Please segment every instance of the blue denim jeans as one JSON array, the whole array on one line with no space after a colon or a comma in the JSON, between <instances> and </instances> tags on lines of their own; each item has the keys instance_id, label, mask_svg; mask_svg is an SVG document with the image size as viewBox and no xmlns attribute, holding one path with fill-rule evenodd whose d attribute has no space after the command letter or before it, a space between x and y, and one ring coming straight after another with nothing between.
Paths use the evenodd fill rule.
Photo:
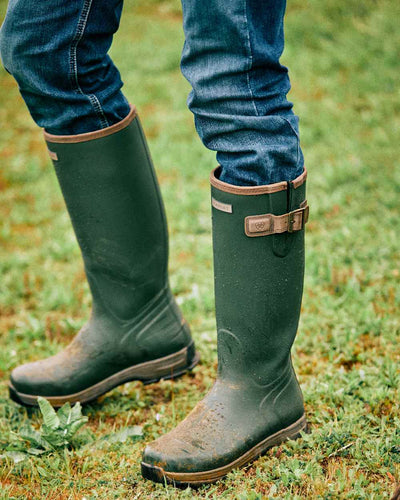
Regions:
<instances>
[{"instance_id":1,"label":"blue denim jeans","mask_svg":"<svg viewBox=\"0 0 400 500\"><path fill-rule=\"evenodd\" d=\"M196 128L205 146L217 152L217 159L222 168L220 180L237 185L258 185L293 179L303 172L303 157L299 144L298 121L286 96L290 88L287 70L279 61L284 46L283 23L285 0L182 0L185 41L181 62L182 72L193 87L187 102L195 117ZM114 33L118 30L123 0L49 0L45 2L34 0L10 0L6 16L0 32L0 46L3 65L16 79L23 97L35 122L52 134L63 135L84 133L107 127L123 119L129 112L128 101L121 91L122 81L119 73L108 54Z\"/></svg>"}]
</instances>

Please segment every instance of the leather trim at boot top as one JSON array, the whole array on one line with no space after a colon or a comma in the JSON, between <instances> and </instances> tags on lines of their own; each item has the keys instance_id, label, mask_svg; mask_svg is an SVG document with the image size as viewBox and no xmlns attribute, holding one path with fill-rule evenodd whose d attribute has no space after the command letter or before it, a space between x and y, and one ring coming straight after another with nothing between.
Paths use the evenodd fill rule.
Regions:
<instances>
[{"instance_id":1,"label":"leather trim at boot top","mask_svg":"<svg viewBox=\"0 0 400 500\"><path fill-rule=\"evenodd\" d=\"M44 137L47 142L54 143L71 143L69 144L84 142L102 138L108 136L117 132L125 128L135 119L137 115L137 111L135 106L131 105L130 107L130 111L126 117L119 122L103 129L98 130L91 132L84 133L75 135L55 135L44 131Z\"/></svg>"},{"instance_id":2,"label":"leather trim at boot top","mask_svg":"<svg viewBox=\"0 0 400 500\"><path fill-rule=\"evenodd\" d=\"M234 194L243 195L258 195L278 192L288 189L288 183L285 181L266 185L256 186L235 186L219 180L219 176L221 169L218 165L210 174L210 184L221 191ZM292 185L295 189L302 185L306 181L307 175L307 170L304 169L303 173L291 182Z\"/></svg>"}]
</instances>

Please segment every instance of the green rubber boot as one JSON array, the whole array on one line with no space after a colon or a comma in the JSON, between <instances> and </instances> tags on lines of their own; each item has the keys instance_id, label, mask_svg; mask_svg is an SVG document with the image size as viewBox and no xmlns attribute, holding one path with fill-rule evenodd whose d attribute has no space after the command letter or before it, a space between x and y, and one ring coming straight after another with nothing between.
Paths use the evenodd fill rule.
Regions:
<instances>
[{"instance_id":1,"label":"green rubber boot","mask_svg":"<svg viewBox=\"0 0 400 500\"><path fill-rule=\"evenodd\" d=\"M256 187L236 187L218 180L219 169L211 174L212 194L216 315L218 334L218 373L216 382L208 394L176 428L147 446L143 455L142 471L143 477L159 482L167 481L179 485L197 485L216 481L233 469L244 465L259 456L269 448L286 440L296 438L306 426L302 394L292 366L290 352L297 330L302 296L304 268L304 226L308 217L308 208L305 196L305 172L294 181Z\"/></svg>"},{"instance_id":2,"label":"green rubber boot","mask_svg":"<svg viewBox=\"0 0 400 500\"><path fill-rule=\"evenodd\" d=\"M50 358L17 367L11 374L10 395L15 401L27 405L36 405L38 396L46 397L54 406L60 406L66 402L89 402L117 386L132 380L140 380L146 383L178 376L194 366L198 360L188 326L182 317L169 288L168 279L168 245L166 219L158 185L143 132L133 107L131 113L122 121L101 131L73 136L55 136L45 133L49 150L83 256L86 273L93 299L91 318L65 350Z\"/></svg>"}]
</instances>

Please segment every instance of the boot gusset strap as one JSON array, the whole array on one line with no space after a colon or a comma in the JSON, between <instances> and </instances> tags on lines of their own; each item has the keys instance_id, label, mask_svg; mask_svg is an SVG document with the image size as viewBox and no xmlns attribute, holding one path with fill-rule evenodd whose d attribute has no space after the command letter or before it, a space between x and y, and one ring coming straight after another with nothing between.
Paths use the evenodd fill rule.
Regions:
<instances>
[{"instance_id":1,"label":"boot gusset strap","mask_svg":"<svg viewBox=\"0 0 400 500\"><path fill-rule=\"evenodd\" d=\"M249 237L254 237L263 236L288 232L290 233L302 230L307 222L309 215L309 207L306 200L305 200L298 209L282 215L265 214L245 217L245 234Z\"/></svg>"}]
</instances>

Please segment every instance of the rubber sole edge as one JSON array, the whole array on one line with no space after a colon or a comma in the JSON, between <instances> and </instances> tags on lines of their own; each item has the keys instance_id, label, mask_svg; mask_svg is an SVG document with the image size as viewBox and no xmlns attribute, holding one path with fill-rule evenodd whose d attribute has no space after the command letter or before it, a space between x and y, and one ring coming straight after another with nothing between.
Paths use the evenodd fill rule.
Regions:
<instances>
[{"instance_id":1,"label":"rubber sole edge","mask_svg":"<svg viewBox=\"0 0 400 500\"><path fill-rule=\"evenodd\" d=\"M194 343L170 355L164 357L127 368L115 374L80 392L68 395L60 396L49 396L43 395L55 408L60 407L67 402L72 404L79 402L86 405L120 385L133 381L140 381L147 385L158 381L178 378L195 367L198 363L200 359L198 352L194 350ZM41 396L22 393L17 390L9 381L9 394L11 399L18 404L28 407L34 407L38 406L37 399Z\"/></svg>"},{"instance_id":2,"label":"rubber sole edge","mask_svg":"<svg viewBox=\"0 0 400 500\"><path fill-rule=\"evenodd\" d=\"M142 462L141 465L142 476L146 479L165 484L166 483L179 487L186 487L188 486L195 487L216 482L221 479L234 469L245 466L262 455L271 448L289 439L296 439L301 437L301 432L307 430L307 421L304 414L301 418L286 428L281 430L265 439L246 452L228 465L215 469L202 472L184 473L179 473L166 471L160 467Z\"/></svg>"}]
</instances>

